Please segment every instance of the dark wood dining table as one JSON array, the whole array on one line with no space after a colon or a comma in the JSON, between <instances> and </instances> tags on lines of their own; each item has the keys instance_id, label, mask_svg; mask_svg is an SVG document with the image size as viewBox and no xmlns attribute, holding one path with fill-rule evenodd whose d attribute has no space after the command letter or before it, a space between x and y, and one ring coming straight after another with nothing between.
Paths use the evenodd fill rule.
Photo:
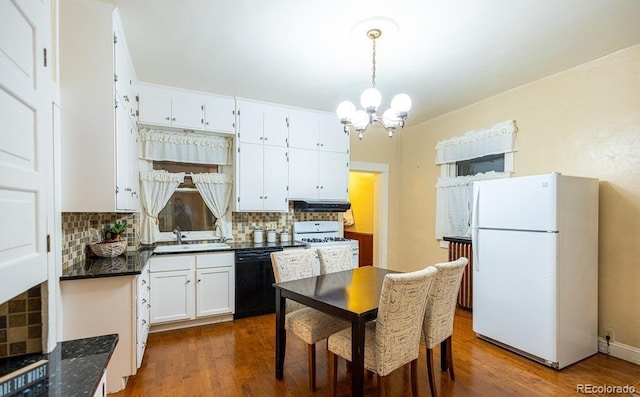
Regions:
<instances>
[{"instance_id":1,"label":"dark wood dining table","mask_svg":"<svg viewBox=\"0 0 640 397\"><path fill-rule=\"evenodd\" d=\"M296 301L320 311L346 320L351 323L352 335L352 369L351 373L352 383L352 396L362 396L364 388L364 361L365 327L366 322L376 319L380 295L383 281L386 274L396 272L390 270L367 266L344 271L284 282L274 284L276 295L276 378L282 380L286 345L285 318L286 298Z\"/></svg>"}]
</instances>

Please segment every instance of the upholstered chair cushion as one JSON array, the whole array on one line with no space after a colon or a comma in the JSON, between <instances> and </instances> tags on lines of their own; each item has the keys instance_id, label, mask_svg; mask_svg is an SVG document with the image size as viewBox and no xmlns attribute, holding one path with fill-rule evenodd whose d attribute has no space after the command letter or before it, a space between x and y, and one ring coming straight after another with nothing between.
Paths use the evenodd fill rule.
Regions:
<instances>
[{"instance_id":1,"label":"upholstered chair cushion","mask_svg":"<svg viewBox=\"0 0 640 397\"><path fill-rule=\"evenodd\" d=\"M434 280L430 291L423 323L423 335L425 343L428 349L431 349L452 335L457 297L464 269L468 262L467 258L462 257L455 261L433 265L438 269L438 273Z\"/></svg>"},{"instance_id":2,"label":"upholstered chair cushion","mask_svg":"<svg viewBox=\"0 0 640 397\"><path fill-rule=\"evenodd\" d=\"M407 273L387 274L383 283L376 322L367 323L365 330L365 368L382 376L386 376L394 370L418 358L420 337L427 299L432 281L437 272L437 268L429 267L419 271ZM347 329L330 336L328 340L328 347L330 351L351 361L351 330Z\"/></svg>"},{"instance_id":3,"label":"upholstered chair cushion","mask_svg":"<svg viewBox=\"0 0 640 397\"><path fill-rule=\"evenodd\" d=\"M315 255L313 251L308 249L288 249L290 250L279 251L271 253L271 258L274 274L274 278L277 283L309 277L316 276ZM286 314L307 307L295 301L287 300L286 309Z\"/></svg>"},{"instance_id":4,"label":"upholstered chair cushion","mask_svg":"<svg viewBox=\"0 0 640 397\"><path fill-rule=\"evenodd\" d=\"M339 246L319 247L317 251L320 263L320 270L321 274L325 274L352 269L358 265L353 263L353 251L349 245L337 245Z\"/></svg>"}]
</instances>

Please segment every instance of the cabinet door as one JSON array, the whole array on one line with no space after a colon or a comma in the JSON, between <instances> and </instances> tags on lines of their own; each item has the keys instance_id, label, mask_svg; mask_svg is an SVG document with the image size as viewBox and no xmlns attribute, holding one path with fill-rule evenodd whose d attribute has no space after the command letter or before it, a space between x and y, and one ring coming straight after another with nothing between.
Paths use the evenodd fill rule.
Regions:
<instances>
[{"instance_id":1,"label":"cabinet door","mask_svg":"<svg viewBox=\"0 0 640 397\"><path fill-rule=\"evenodd\" d=\"M257 144L241 143L239 149L239 182L239 201L238 206L241 211L262 211L264 203L263 196L263 144Z\"/></svg>"},{"instance_id":2,"label":"cabinet door","mask_svg":"<svg viewBox=\"0 0 640 397\"><path fill-rule=\"evenodd\" d=\"M179 320L186 320L193 319L194 315L194 283L192 270L178 270L180 271L152 272L150 276L150 282L151 286L150 295L151 308L150 319L151 324L154 324Z\"/></svg>"},{"instance_id":3,"label":"cabinet door","mask_svg":"<svg viewBox=\"0 0 640 397\"><path fill-rule=\"evenodd\" d=\"M171 125L171 110L172 102L171 94L166 90L144 85L140 85L139 90L139 122L147 124L167 125Z\"/></svg>"},{"instance_id":4,"label":"cabinet door","mask_svg":"<svg viewBox=\"0 0 640 397\"><path fill-rule=\"evenodd\" d=\"M126 210L131 209L131 193L130 180L131 156L129 119L128 111L122 103L122 98L116 94L116 101L117 105L115 109L116 149L116 188L115 193L117 210Z\"/></svg>"},{"instance_id":5,"label":"cabinet door","mask_svg":"<svg viewBox=\"0 0 640 397\"><path fill-rule=\"evenodd\" d=\"M135 211L139 209L139 167L138 144L138 127L135 118L129 116L128 121L128 144L129 148L128 153L129 157L128 168L128 173L129 187L131 190L129 196L130 203L128 208Z\"/></svg>"},{"instance_id":6,"label":"cabinet door","mask_svg":"<svg viewBox=\"0 0 640 397\"><path fill-rule=\"evenodd\" d=\"M171 125L175 127L180 127L198 129L203 129L204 119L204 101L199 97L192 97L186 94L174 93L172 97L171 118Z\"/></svg>"},{"instance_id":7,"label":"cabinet door","mask_svg":"<svg viewBox=\"0 0 640 397\"><path fill-rule=\"evenodd\" d=\"M235 102L233 98L214 97L205 98L204 107L205 116L204 130L215 131L229 133L235 133Z\"/></svg>"},{"instance_id":8,"label":"cabinet door","mask_svg":"<svg viewBox=\"0 0 640 397\"><path fill-rule=\"evenodd\" d=\"M310 150L294 148L289 148L289 199L309 199L313 200L318 198L319 182L318 184L319 161L319 152L316 150Z\"/></svg>"},{"instance_id":9,"label":"cabinet door","mask_svg":"<svg viewBox=\"0 0 640 397\"><path fill-rule=\"evenodd\" d=\"M319 199L342 200L348 200L349 167L348 163L349 159L349 154L330 152L319 152Z\"/></svg>"},{"instance_id":10,"label":"cabinet door","mask_svg":"<svg viewBox=\"0 0 640 397\"><path fill-rule=\"evenodd\" d=\"M196 271L197 282L196 287L196 317L201 317L220 314L233 313L234 307L234 296L233 291L234 281L233 266L224 267L204 269Z\"/></svg>"},{"instance_id":11,"label":"cabinet door","mask_svg":"<svg viewBox=\"0 0 640 397\"><path fill-rule=\"evenodd\" d=\"M264 138L263 134L264 128L264 110L262 105L250 102L238 101L238 125L239 141L242 143L247 143L262 144Z\"/></svg>"},{"instance_id":12,"label":"cabinet door","mask_svg":"<svg viewBox=\"0 0 640 397\"><path fill-rule=\"evenodd\" d=\"M291 110L288 117L289 127L289 146L294 148L313 149L318 149L320 144L318 139L319 131L319 114L316 112L297 110Z\"/></svg>"},{"instance_id":13,"label":"cabinet door","mask_svg":"<svg viewBox=\"0 0 640 397\"><path fill-rule=\"evenodd\" d=\"M266 106L264 112L264 144L276 146L286 147L288 135L289 133L287 123L287 109L274 106Z\"/></svg>"},{"instance_id":14,"label":"cabinet door","mask_svg":"<svg viewBox=\"0 0 640 397\"><path fill-rule=\"evenodd\" d=\"M287 148L283 147L264 145L263 187L264 199L264 203L263 210L268 211L288 211L288 194L287 190L288 180L288 171Z\"/></svg>"},{"instance_id":15,"label":"cabinet door","mask_svg":"<svg viewBox=\"0 0 640 397\"><path fill-rule=\"evenodd\" d=\"M321 115L319 122L319 132L320 150L344 153L349 153L349 135L345 133L342 125L336 115L328 115Z\"/></svg>"}]
</instances>

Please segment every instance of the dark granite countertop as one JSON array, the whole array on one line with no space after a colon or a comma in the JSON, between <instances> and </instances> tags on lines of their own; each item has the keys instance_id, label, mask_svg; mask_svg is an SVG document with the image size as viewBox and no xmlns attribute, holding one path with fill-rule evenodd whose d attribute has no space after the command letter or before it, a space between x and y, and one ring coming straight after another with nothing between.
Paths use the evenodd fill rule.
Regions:
<instances>
[{"instance_id":1,"label":"dark granite countertop","mask_svg":"<svg viewBox=\"0 0 640 397\"><path fill-rule=\"evenodd\" d=\"M117 276L136 275L141 273L149 258L152 254L152 250L147 248L136 251L132 251L125 254L113 258L89 257L84 261L71 266L63 270L60 280L68 280L109 277Z\"/></svg>"},{"instance_id":2,"label":"dark granite countertop","mask_svg":"<svg viewBox=\"0 0 640 397\"><path fill-rule=\"evenodd\" d=\"M469 237L461 236L443 236L443 240L445 241L461 243L469 243L469 245L472 241L473 240Z\"/></svg>"},{"instance_id":3,"label":"dark granite countertop","mask_svg":"<svg viewBox=\"0 0 640 397\"><path fill-rule=\"evenodd\" d=\"M255 243L251 242L233 243L229 243L233 250L247 250L251 249L272 248L293 248L297 247L299 248L303 248L307 245L305 243L297 241L293 241L283 242L278 241L273 243Z\"/></svg>"},{"instance_id":4,"label":"dark granite countertop","mask_svg":"<svg viewBox=\"0 0 640 397\"><path fill-rule=\"evenodd\" d=\"M47 377L41 381L18 393L17 396L41 396L60 397L93 396L118 342L118 334L112 334L62 342L58 343L55 349L49 354L35 354L24 356L0 359L0 377L11 373L19 369L42 360L48 360L47 366Z\"/></svg>"},{"instance_id":5,"label":"dark granite countertop","mask_svg":"<svg viewBox=\"0 0 640 397\"><path fill-rule=\"evenodd\" d=\"M185 253L173 253L153 254L153 246L146 246L136 251L125 252L127 254L111 258L105 258L92 256L63 270L60 280L75 280L93 278L99 278L119 276L139 275L149 259L153 255L166 255L187 254ZM264 243L258 244L251 242L228 243L231 248L227 249L208 251L199 251L196 253L217 252L225 252L243 250L248 250L266 248L304 248L307 244L297 241L291 241L287 242Z\"/></svg>"}]
</instances>

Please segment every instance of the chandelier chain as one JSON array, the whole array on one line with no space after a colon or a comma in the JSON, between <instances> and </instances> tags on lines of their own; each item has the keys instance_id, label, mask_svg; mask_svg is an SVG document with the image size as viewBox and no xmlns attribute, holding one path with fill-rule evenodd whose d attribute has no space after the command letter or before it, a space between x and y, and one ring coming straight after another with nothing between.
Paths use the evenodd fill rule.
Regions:
<instances>
[{"instance_id":1,"label":"chandelier chain","mask_svg":"<svg viewBox=\"0 0 640 397\"><path fill-rule=\"evenodd\" d=\"M376 78L376 40L374 37L372 40L373 44L372 45L373 52L372 50L372 87L375 88Z\"/></svg>"}]
</instances>

